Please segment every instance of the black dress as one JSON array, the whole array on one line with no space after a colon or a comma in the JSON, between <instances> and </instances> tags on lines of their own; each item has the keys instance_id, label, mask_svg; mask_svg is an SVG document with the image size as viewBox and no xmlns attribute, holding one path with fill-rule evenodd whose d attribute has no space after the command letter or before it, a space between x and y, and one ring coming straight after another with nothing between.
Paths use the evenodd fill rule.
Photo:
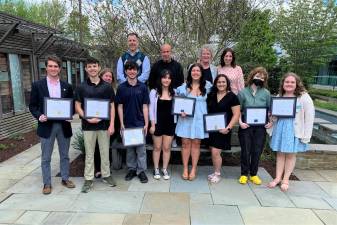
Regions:
<instances>
[{"instance_id":1,"label":"black dress","mask_svg":"<svg viewBox=\"0 0 337 225\"><path fill-rule=\"evenodd\" d=\"M212 74L210 68L210 67L206 69L202 69L202 72L204 76L205 80L210 81L208 82L213 83L213 79Z\"/></svg>"},{"instance_id":2,"label":"black dress","mask_svg":"<svg viewBox=\"0 0 337 225\"><path fill-rule=\"evenodd\" d=\"M173 136L175 132L175 130L174 117L171 112L172 110L172 99L170 100L162 100L158 97L157 104L157 120L156 122L154 135L157 136L167 135L168 136Z\"/></svg>"},{"instance_id":3,"label":"black dress","mask_svg":"<svg viewBox=\"0 0 337 225\"><path fill-rule=\"evenodd\" d=\"M209 101L208 108L208 113L221 113L225 112L226 114L226 120L227 124L226 125L231 121L233 115L231 107L235 106L240 105L239 101L236 95L232 92L228 92L218 103L217 100L217 96L209 96L208 103ZM213 132L209 133L209 146L224 150L230 150L231 148L231 131L227 134L223 134L219 132Z\"/></svg>"}]
</instances>

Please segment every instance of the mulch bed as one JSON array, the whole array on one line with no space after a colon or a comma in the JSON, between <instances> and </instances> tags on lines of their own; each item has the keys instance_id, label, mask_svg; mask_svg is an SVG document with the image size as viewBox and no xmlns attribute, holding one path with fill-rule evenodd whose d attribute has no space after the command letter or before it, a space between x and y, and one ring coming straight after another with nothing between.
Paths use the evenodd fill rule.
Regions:
<instances>
[{"instance_id":1,"label":"mulch bed","mask_svg":"<svg viewBox=\"0 0 337 225\"><path fill-rule=\"evenodd\" d=\"M36 135L36 131L34 130L29 132L17 135L15 135L12 137L1 140L0 141L0 147L1 145L0 154L0 162L2 162L26 150L36 144L40 141L38 136Z\"/></svg>"},{"instance_id":2,"label":"mulch bed","mask_svg":"<svg viewBox=\"0 0 337 225\"><path fill-rule=\"evenodd\" d=\"M76 159L71 162L70 167L70 176L75 177L83 177L84 173L84 167L85 163L84 162L85 158L83 154L80 154ZM236 154L224 154L223 157L223 165L226 166L240 166L240 156ZM260 167L261 167L265 168L268 173L274 178L275 178L275 163L271 161L267 160L265 160L260 162ZM198 165L202 166L211 165L212 165L212 162L210 153L201 153L200 159ZM171 156L170 164L182 164L181 160L181 156L180 152L173 152L172 151ZM147 154L148 165L152 165L152 157L150 153L152 152L148 151ZM295 175L291 175L290 180L299 180ZM125 162L125 154L123 154L123 162Z\"/></svg>"}]
</instances>

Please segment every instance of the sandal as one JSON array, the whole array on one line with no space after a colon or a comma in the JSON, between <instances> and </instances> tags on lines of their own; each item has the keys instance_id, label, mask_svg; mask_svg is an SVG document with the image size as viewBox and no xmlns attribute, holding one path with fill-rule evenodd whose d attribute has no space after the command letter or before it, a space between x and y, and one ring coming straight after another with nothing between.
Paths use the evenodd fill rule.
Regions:
<instances>
[{"instance_id":1,"label":"sandal","mask_svg":"<svg viewBox=\"0 0 337 225\"><path fill-rule=\"evenodd\" d=\"M289 187L289 183L287 182L282 181L281 185L280 189L281 187L281 191L286 192L287 191Z\"/></svg>"},{"instance_id":2,"label":"sandal","mask_svg":"<svg viewBox=\"0 0 337 225\"><path fill-rule=\"evenodd\" d=\"M188 172L188 170L185 174L185 170L181 176L183 180L188 180L189 179Z\"/></svg>"},{"instance_id":3,"label":"sandal","mask_svg":"<svg viewBox=\"0 0 337 225\"><path fill-rule=\"evenodd\" d=\"M280 184L281 180L278 180L274 179L274 180L268 183L267 186L267 187L271 188L275 188L276 186Z\"/></svg>"}]
</instances>

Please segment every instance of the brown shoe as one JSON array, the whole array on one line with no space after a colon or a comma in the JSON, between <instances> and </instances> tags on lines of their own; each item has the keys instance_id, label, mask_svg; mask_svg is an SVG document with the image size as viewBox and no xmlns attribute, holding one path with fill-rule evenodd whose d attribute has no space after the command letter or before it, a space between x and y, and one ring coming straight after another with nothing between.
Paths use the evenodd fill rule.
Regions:
<instances>
[{"instance_id":1,"label":"brown shoe","mask_svg":"<svg viewBox=\"0 0 337 225\"><path fill-rule=\"evenodd\" d=\"M62 180L62 182L61 182L63 186L67 187L68 188L75 188L75 185L72 181L68 180L66 181Z\"/></svg>"},{"instance_id":2,"label":"brown shoe","mask_svg":"<svg viewBox=\"0 0 337 225\"><path fill-rule=\"evenodd\" d=\"M42 192L44 195L47 195L51 193L52 192L52 188L51 185L44 185Z\"/></svg>"}]
</instances>

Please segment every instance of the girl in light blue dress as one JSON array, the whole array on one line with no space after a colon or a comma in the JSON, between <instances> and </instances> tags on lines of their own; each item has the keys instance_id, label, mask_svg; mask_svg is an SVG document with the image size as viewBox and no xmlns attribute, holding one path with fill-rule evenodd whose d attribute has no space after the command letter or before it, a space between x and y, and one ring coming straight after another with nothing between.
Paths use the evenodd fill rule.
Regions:
<instances>
[{"instance_id":1,"label":"girl in light blue dress","mask_svg":"<svg viewBox=\"0 0 337 225\"><path fill-rule=\"evenodd\" d=\"M276 178L267 185L272 189L280 183L281 183L281 191L287 191L289 187L289 178L294 169L296 161L296 152L303 152L307 151L312 132L314 119L314 106L312 100L306 91L300 77L294 73L287 73L282 78L278 96L287 97L297 97L296 110L295 118L275 118L272 132L272 136L270 144L271 149L277 152L276 167Z\"/></svg>"},{"instance_id":2,"label":"girl in light blue dress","mask_svg":"<svg viewBox=\"0 0 337 225\"><path fill-rule=\"evenodd\" d=\"M187 117L184 112L179 116L178 121L176 127L176 135L182 138L182 151L183 171L182 178L185 180L194 180L196 176L196 171L200 153L200 147L201 139L207 138L208 134L204 132L203 115L207 113L207 103L206 105L207 94L212 86L210 82L206 81L202 72L202 66L197 63L191 65L188 71L187 80L184 84L177 88L176 93L179 96L195 98L196 99L194 115L193 117ZM191 155L192 161L192 167L190 173L188 171L188 163Z\"/></svg>"}]
</instances>

